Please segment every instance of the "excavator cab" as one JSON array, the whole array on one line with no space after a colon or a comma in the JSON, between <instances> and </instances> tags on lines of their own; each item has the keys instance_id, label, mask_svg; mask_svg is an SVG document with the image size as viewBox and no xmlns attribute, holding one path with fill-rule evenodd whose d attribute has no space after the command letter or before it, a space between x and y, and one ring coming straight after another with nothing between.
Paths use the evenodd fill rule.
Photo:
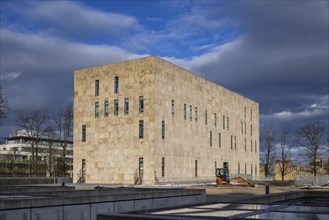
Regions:
<instances>
[{"instance_id":1,"label":"excavator cab","mask_svg":"<svg viewBox=\"0 0 329 220\"><path fill-rule=\"evenodd\" d=\"M229 174L228 163L226 162L224 162L224 168L216 168L216 183L219 184L223 185L224 184L229 184Z\"/></svg>"}]
</instances>

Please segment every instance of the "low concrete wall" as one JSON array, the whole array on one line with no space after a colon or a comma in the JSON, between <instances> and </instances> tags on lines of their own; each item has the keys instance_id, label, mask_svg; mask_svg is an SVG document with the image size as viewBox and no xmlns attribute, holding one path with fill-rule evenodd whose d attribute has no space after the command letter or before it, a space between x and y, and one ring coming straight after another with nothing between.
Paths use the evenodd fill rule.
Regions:
<instances>
[{"instance_id":1,"label":"low concrete wall","mask_svg":"<svg viewBox=\"0 0 329 220\"><path fill-rule=\"evenodd\" d=\"M89 190L89 194L85 191L78 191L58 192L58 194L47 194L38 192L22 195L17 194L10 197L3 197L0 201L0 220L19 219L37 220L42 219L58 219L62 220L81 219L87 219L96 220L98 214L123 213L137 211L142 211L154 209L159 209L173 207L177 207L189 205L202 204L206 202L205 190L176 189L172 190L154 189L150 190L144 189L139 189L136 191L129 189L124 194L123 189L119 189L119 193L114 189L109 190ZM76 195L71 194L76 192Z\"/></svg>"},{"instance_id":2,"label":"low concrete wall","mask_svg":"<svg viewBox=\"0 0 329 220\"><path fill-rule=\"evenodd\" d=\"M1 177L0 180L0 186L9 185L19 185L38 184L46 184L61 183L63 182L68 183L72 183L72 178L68 177L58 177L54 178L46 177Z\"/></svg>"}]
</instances>

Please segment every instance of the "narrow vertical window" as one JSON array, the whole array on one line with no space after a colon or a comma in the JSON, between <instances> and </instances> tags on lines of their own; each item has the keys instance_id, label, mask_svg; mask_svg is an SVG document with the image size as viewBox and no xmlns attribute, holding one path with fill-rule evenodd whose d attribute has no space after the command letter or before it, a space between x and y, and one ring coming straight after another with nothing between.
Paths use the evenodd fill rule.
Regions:
<instances>
[{"instance_id":1,"label":"narrow vertical window","mask_svg":"<svg viewBox=\"0 0 329 220\"><path fill-rule=\"evenodd\" d=\"M231 149L233 149L233 136L231 134Z\"/></svg>"},{"instance_id":2,"label":"narrow vertical window","mask_svg":"<svg viewBox=\"0 0 329 220\"><path fill-rule=\"evenodd\" d=\"M197 115L197 107L195 107L195 122L199 121L198 120Z\"/></svg>"},{"instance_id":3,"label":"narrow vertical window","mask_svg":"<svg viewBox=\"0 0 329 220\"><path fill-rule=\"evenodd\" d=\"M243 134L243 121L241 121L241 134Z\"/></svg>"},{"instance_id":4,"label":"narrow vertical window","mask_svg":"<svg viewBox=\"0 0 329 220\"><path fill-rule=\"evenodd\" d=\"M245 162L245 174L247 174L247 164Z\"/></svg>"},{"instance_id":5,"label":"narrow vertical window","mask_svg":"<svg viewBox=\"0 0 329 220\"><path fill-rule=\"evenodd\" d=\"M172 117L174 117L174 111L175 107L174 100L172 100L171 111L172 109Z\"/></svg>"},{"instance_id":6,"label":"narrow vertical window","mask_svg":"<svg viewBox=\"0 0 329 220\"><path fill-rule=\"evenodd\" d=\"M244 132L246 136L246 121L244 124Z\"/></svg>"},{"instance_id":7,"label":"narrow vertical window","mask_svg":"<svg viewBox=\"0 0 329 220\"><path fill-rule=\"evenodd\" d=\"M125 98L124 101L124 111L125 115L128 115L129 113L129 98Z\"/></svg>"},{"instance_id":8,"label":"narrow vertical window","mask_svg":"<svg viewBox=\"0 0 329 220\"><path fill-rule=\"evenodd\" d=\"M223 116L223 129L225 129L225 116Z\"/></svg>"},{"instance_id":9,"label":"narrow vertical window","mask_svg":"<svg viewBox=\"0 0 329 220\"><path fill-rule=\"evenodd\" d=\"M205 110L205 125L207 125L207 110Z\"/></svg>"},{"instance_id":10,"label":"narrow vertical window","mask_svg":"<svg viewBox=\"0 0 329 220\"><path fill-rule=\"evenodd\" d=\"M86 142L86 125L82 125L82 142Z\"/></svg>"},{"instance_id":11,"label":"narrow vertical window","mask_svg":"<svg viewBox=\"0 0 329 220\"><path fill-rule=\"evenodd\" d=\"M238 174L240 174L240 163L238 163Z\"/></svg>"},{"instance_id":12,"label":"narrow vertical window","mask_svg":"<svg viewBox=\"0 0 329 220\"><path fill-rule=\"evenodd\" d=\"M166 139L165 138L165 122L163 119L162 124L162 140Z\"/></svg>"},{"instance_id":13,"label":"narrow vertical window","mask_svg":"<svg viewBox=\"0 0 329 220\"><path fill-rule=\"evenodd\" d=\"M107 117L108 117L109 113L109 104L107 100L106 100L104 104L104 116Z\"/></svg>"},{"instance_id":14,"label":"narrow vertical window","mask_svg":"<svg viewBox=\"0 0 329 220\"><path fill-rule=\"evenodd\" d=\"M252 109L250 109L250 119L252 122Z\"/></svg>"},{"instance_id":15,"label":"narrow vertical window","mask_svg":"<svg viewBox=\"0 0 329 220\"><path fill-rule=\"evenodd\" d=\"M144 171L144 167L143 158L139 158L139 177L142 178L143 178Z\"/></svg>"},{"instance_id":16,"label":"narrow vertical window","mask_svg":"<svg viewBox=\"0 0 329 220\"><path fill-rule=\"evenodd\" d=\"M246 120L246 107L244 107L244 117Z\"/></svg>"},{"instance_id":17,"label":"narrow vertical window","mask_svg":"<svg viewBox=\"0 0 329 220\"><path fill-rule=\"evenodd\" d=\"M219 133L219 148L221 148L221 133Z\"/></svg>"},{"instance_id":18,"label":"narrow vertical window","mask_svg":"<svg viewBox=\"0 0 329 220\"><path fill-rule=\"evenodd\" d=\"M214 114L214 125L216 128L217 124L217 116L215 112Z\"/></svg>"},{"instance_id":19,"label":"narrow vertical window","mask_svg":"<svg viewBox=\"0 0 329 220\"><path fill-rule=\"evenodd\" d=\"M139 120L139 139L143 139L144 137L144 124L143 120Z\"/></svg>"},{"instance_id":20,"label":"narrow vertical window","mask_svg":"<svg viewBox=\"0 0 329 220\"><path fill-rule=\"evenodd\" d=\"M195 177L199 176L198 175L198 163L196 159L195 161Z\"/></svg>"},{"instance_id":21,"label":"narrow vertical window","mask_svg":"<svg viewBox=\"0 0 329 220\"><path fill-rule=\"evenodd\" d=\"M99 96L99 80L95 80L95 96Z\"/></svg>"},{"instance_id":22,"label":"narrow vertical window","mask_svg":"<svg viewBox=\"0 0 329 220\"><path fill-rule=\"evenodd\" d=\"M227 130L229 130L229 117L227 117Z\"/></svg>"},{"instance_id":23,"label":"narrow vertical window","mask_svg":"<svg viewBox=\"0 0 329 220\"><path fill-rule=\"evenodd\" d=\"M184 120L186 120L186 104L184 104Z\"/></svg>"},{"instance_id":24,"label":"narrow vertical window","mask_svg":"<svg viewBox=\"0 0 329 220\"><path fill-rule=\"evenodd\" d=\"M212 131L210 131L210 146L212 146Z\"/></svg>"},{"instance_id":25,"label":"narrow vertical window","mask_svg":"<svg viewBox=\"0 0 329 220\"><path fill-rule=\"evenodd\" d=\"M257 142L255 140L255 153L257 153Z\"/></svg>"},{"instance_id":26,"label":"narrow vertical window","mask_svg":"<svg viewBox=\"0 0 329 220\"><path fill-rule=\"evenodd\" d=\"M99 117L99 102L95 102L95 118Z\"/></svg>"},{"instance_id":27,"label":"narrow vertical window","mask_svg":"<svg viewBox=\"0 0 329 220\"><path fill-rule=\"evenodd\" d=\"M252 124L250 127L251 131L250 129L251 135L252 137L252 130L253 132L252 128Z\"/></svg>"},{"instance_id":28,"label":"narrow vertical window","mask_svg":"<svg viewBox=\"0 0 329 220\"><path fill-rule=\"evenodd\" d=\"M253 150L253 143L251 139L250 143L251 145L251 153Z\"/></svg>"},{"instance_id":29,"label":"narrow vertical window","mask_svg":"<svg viewBox=\"0 0 329 220\"><path fill-rule=\"evenodd\" d=\"M253 164L251 164L251 176L253 176Z\"/></svg>"},{"instance_id":30,"label":"narrow vertical window","mask_svg":"<svg viewBox=\"0 0 329 220\"><path fill-rule=\"evenodd\" d=\"M234 145L235 151L237 146L236 136L234 136Z\"/></svg>"},{"instance_id":31,"label":"narrow vertical window","mask_svg":"<svg viewBox=\"0 0 329 220\"><path fill-rule=\"evenodd\" d=\"M142 113L144 112L144 98L145 97L141 96L139 98L139 112Z\"/></svg>"},{"instance_id":32,"label":"narrow vertical window","mask_svg":"<svg viewBox=\"0 0 329 220\"><path fill-rule=\"evenodd\" d=\"M190 121L192 121L192 105L190 105Z\"/></svg>"},{"instance_id":33,"label":"narrow vertical window","mask_svg":"<svg viewBox=\"0 0 329 220\"><path fill-rule=\"evenodd\" d=\"M162 177L166 176L165 175L165 159L166 158L162 157L162 167L161 165L162 169Z\"/></svg>"},{"instance_id":34,"label":"narrow vertical window","mask_svg":"<svg viewBox=\"0 0 329 220\"><path fill-rule=\"evenodd\" d=\"M119 77L117 76L115 76L114 81L114 93L117 94L119 89Z\"/></svg>"},{"instance_id":35,"label":"narrow vertical window","mask_svg":"<svg viewBox=\"0 0 329 220\"><path fill-rule=\"evenodd\" d=\"M119 104L117 99L115 100L114 101L114 115L117 116L119 111Z\"/></svg>"},{"instance_id":36,"label":"narrow vertical window","mask_svg":"<svg viewBox=\"0 0 329 220\"><path fill-rule=\"evenodd\" d=\"M255 176L257 176L257 165L255 163Z\"/></svg>"},{"instance_id":37,"label":"narrow vertical window","mask_svg":"<svg viewBox=\"0 0 329 220\"><path fill-rule=\"evenodd\" d=\"M244 145L245 151L247 151L246 142L246 137L244 140Z\"/></svg>"}]
</instances>

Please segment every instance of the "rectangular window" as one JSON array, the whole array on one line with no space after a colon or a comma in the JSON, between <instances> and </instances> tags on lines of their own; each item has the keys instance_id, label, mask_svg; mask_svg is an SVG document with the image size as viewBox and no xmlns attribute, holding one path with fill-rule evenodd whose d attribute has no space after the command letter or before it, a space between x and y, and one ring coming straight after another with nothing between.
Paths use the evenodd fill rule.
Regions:
<instances>
[{"instance_id":1,"label":"rectangular window","mask_svg":"<svg viewBox=\"0 0 329 220\"><path fill-rule=\"evenodd\" d=\"M82 142L86 142L86 125L82 125Z\"/></svg>"},{"instance_id":2,"label":"rectangular window","mask_svg":"<svg viewBox=\"0 0 329 220\"><path fill-rule=\"evenodd\" d=\"M246 107L244 107L244 117L246 120Z\"/></svg>"},{"instance_id":3,"label":"rectangular window","mask_svg":"<svg viewBox=\"0 0 329 220\"><path fill-rule=\"evenodd\" d=\"M236 151L237 144L236 140L236 136L234 136L234 147Z\"/></svg>"},{"instance_id":4,"label":"rectangular window","mask_svg":"<svg viewBox=\"0 0 329 220\"><path fill-rule=\"evenodd\" d=\"M139 158L139 177L142 178L143 178L144 171L144 167L143 158Z\"/></svg>"},{"instance_id":5,"label":"rectangular window","mask_svg":"<svg viewBox=\"0 0 329 220\"><path fill-rule=\"evenodd\" d=\"M198 175L198 164L196 159L195 161L195 177L199 176Z\"/></svg>"},{"instance_id":6,"label":"rectangular window","mask_svg":"<svg viewBox=\"0 0 329 220\"><path fill-rule=\"evenodd\" d=\"M245 162L245 174L247 174L247 164Z\"/></svg>"},{"instance_id":7,"label":"rectangular window","mask_svg":"<svg viewBox=\"0 0 329 220\"><path fill-rule=\"evenodd\" d=\"M251 153L253 150L253 144L252 139L250 142L251 146L250 144L251 148Z\"/></svg>"},{"instance_id":8,"label":"rectangular window","mask_svg":"<svg viewBox=\"0 0 329 220\"><path fill-rule=\"evenodd\" d=\"M240 174L240 163L238 163L238 174Z\"/></svg>"},{"instance_id":9,"label":"rectangular window","mask_svg":"<svg viewBox=\"0 0 329 220\"><path fill-rule=\"evenodd\" d=\"M95 96L99 96L99 80L95 80Z\"/></svg>"},{"instance_id":10,"label":"rectangular window","mask_svg":"<svg viewBox=\"0 0 329 220\"><path fill-rule=\"evenodd\" d=\"M252 124L250 127L251 131L250 129L251 135L252 137Z\"/></svg>"},{"instance_id":11,"label":"rectangular window","mask_svg":"<svg viewBox=\"0 0 329 220\"><path fill-rule=\"evenodd\" d=\"M244 132L246 136L246 121L244 124Z\"/></svg>"},{"instance_id":12,"label":"rectangular window","mask_svg":"<svg viewBox=\"0 0 329 220\"><path fill-rule=\"evenodd\" d=\"M257 153L257 142L255 140L255 153Z\"/></svg>"},{"instance_id":13,"label":"rectangular window","mask_svg":"<svg viewBox=\"0 0 329 220\"><path fill-rule=\"evenodd\" d=\"M219 148L221 148L221 133L219 133Z\"/></svg>"},{"instance_id":14,"label":"rectangular window","mask_svg":"<svg viewBox=\"0 0 329 220\"><path fill-rule=\"evenodd\" d=\"M243 121L241 121L241 134L243 134Z\"/></svg>"},{"instance_id":15,"label":"rectangular window","mask_svg":"<svg viewBox=\"0 0 329 220\"><path fill-rule=\"evenodd\" d=\"M162 157L162 167L161 165L162 169L162 177L165 177L165 159L166 158Z\"/></svg>"},{"instance_id":16,"label":"rectangular window","mask_svg":"<svg viewBox=\"0 0 329 220\"><path fill-rule=\"evenodd\" d=\"M165 121L162 121L162 140L166 139L165 138Z\"/></svg>"},{"instance_id":17,"label":"rectangular window","mask_svg":"<svg viewBox=\"0 0 329 220\"><path fill-rule=\"evenodd\" d=\"M186 120L186 104L184 104L184 120Z\"/></svg>"},{"instance_id":18,"label":"rectangular window","mask_svg":"<svg viewBox=\"0 0 329 220\"><path fill-rule=\"evenodd\" d=\"M212 131L210 131L210 146L212 146Z\"/></svg>"},{"instance_id":19,"label":"rectangular window","mask_svg":"<svg viewBox=\"0 0 329 220\"><path fill-rule=\"evenodd\" d=\"M139 120L139 139L143 139L144 137L144 124L143 120Z\"/></svg>"},{"instance_id":20,"label":"rectangular window","mask_svg":"<svg viewBox=\"0 0 329 220\"><path fill-rule=\"evenodd\" d=\"M172 100L172 107L171 105L172 113L172 117L174 117L174 100Z\"/></svg>"},{"instance_id":21,"label":"rectangular window","mask_svg":"<svg viewBox=\"0 0 329 220\"><path fill-rule=\"evenodd\" d=\"M231 149L233 149L233 136L231 134Z\"/></svg>"},{"instance_id":22,"label":"rectangular window","mask_svg":"<svg viewBox=\"0 0 329 220\"><path fill-rule=\"evenodd\" d=\"M229 117L227 117L227 130L229 130Z\"/></svg>"},{"instance_id":23,"label":"rectangular window","mask_svg":"<svg viewBox=\"0 0 329 220\"><path fill-rule=\"evenodd\" d=\"M225 116L223 116L223 129L225 129Z\"/></svg>"},{"instance_id":24,"label":"rectangular window","mask_svg":"<svg viewBox=\"0 0 329 220\"><path fill-rule=\"evenodd\" d=\"M244 140L244 145L245 151L247 151L246 148L247 150L246 143L246 137Z\"/></svg>"},{"instance_id":25,"label":"rectangular window","mask_svg":"<svg viewBox=\"0 0 329 220\"><path fill-rule=\"evenodd\" d=\"M252 109L250 109L250 119L252 122Z\"/></svg>"},{"instance_id":26,"label":"rectangular window","mask_svg":"<svg viewBox=\"0 0 329 220\"><path fill-rule=\"evenodd\" d=\"M109 104L107 100L106 100L104 104L104 116L107 117L108 117L109 113Z\"/></svg>"},{"instance_id":27,"label":"rectangular window","mask_svg":"<svg viewBox=\"0 0 329 220\"><path fill-rule=\"evenodd\" d=\"M95 102L95 118L99 117L99 102Z\"/></svg>"},{"instance_id":28,"label":"rectangular window","mask_svg":"<svg viewBox=\"0 0 329 220\"><path fill-rule=\"evenodd\" d=\"M217 116L215 112L214 114L214 125L216 128L217 124Z\"/></svg>"},{"instance_id":29,"label":"rectangular window","mask_svg":"<svg viewBox=\"0 0 329 220\"><path fill-rule=\"evenodd\" d=\"M257 176L257 165L255 163L255 176Z\"/></svg>"},{"instance_id":30,"label":"rectangular window","mask_svg":"<svg viewBox=\"0 0 329 220\"><path fill-rule=\"evenodd\" d=\"M125 115L128 115L129 113L129 98L125 98L124 101L124 111Z\"/></svg>"},{"instance_id":31,"label":"rectangular window","mask_svg":"<svg viewBox=\"0 0 329 220\"><path fill-rule=\"evenodd\" d=\"M119 111L119 104L117 99L115 100L114 101L114 115L117 116Z\"/></svg>"},{"instance_id":32,"label":"rectangular window","mask_svg":"<svg viewBox=\"0 0 329 220\"><path fill-rule=\"evenodd\" d=\"M207 110L205 110L205 125L207 125Z\"/></svg>"},{"instance_id":33,"label":"rectangular window","mask_svg":"<svg viewBox=\"0 0 329 220\"><path fill-rule=\"evenodd\" d=\"M119 89L119 77L117 76L115 76L114 81L114 93L117 94Z\"/></svg>"},{"instance_id":34,"label":"rectangular window","mask_svg":"<svg viewBox=\"0 0 329 220\"><path fill-rule=\"evenodd\" d=\"M141 96L139 98L139 112L142 113L144 112L144 98L145 97Z\"/></svg>"},{"instance_id":35,"label":"rectangular window","mask_svg":"<svg viewBox=\"0 0 329 220\"><path fill-rule=\"evenodd\" d=\"M253 176L253 164L251 164L251 176Z\"/></svg>"},{"instance_id":36,"label":"rectangular window","mask_svg":"<svg viewBox=\"0 0 329 220\"><path fill-rule=\"evenodd\" d=\"M190 121L192 121L192 105L190 105Z\"/></svg>"},{"instance_id":37,"label":"rectangular window","mask_svg":"<svg viewBox=\"0 0 329 220\"><path fill-rule=\"evenodd\" d=\"M198 119L197 118L197 107L195 107L195 120L196 124Z\"/></svg>"}]
</instances>

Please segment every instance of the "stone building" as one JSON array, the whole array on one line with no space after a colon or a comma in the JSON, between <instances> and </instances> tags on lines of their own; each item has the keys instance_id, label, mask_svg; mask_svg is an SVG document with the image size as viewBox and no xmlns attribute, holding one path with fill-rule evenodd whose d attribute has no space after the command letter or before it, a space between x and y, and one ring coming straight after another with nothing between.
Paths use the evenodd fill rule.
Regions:
<instances>
[{"instance_id":1,"label":"stone building","mask_svg":"<svg viewBox=\"0 0 329 220\"><path fill-rule=\"evenodd\" d=\"M153 56L143 58L83 69L75 71L74 80L74 181L92 183L122 183L129 184L140 182L147 184L158 182L196 181L215 179L215 167L223 167L223 162L228 162L231 174L246 174L254 176L258 176L259 152L259 107L257 103L169 62Z\"/></svg>"}]
</instances>

